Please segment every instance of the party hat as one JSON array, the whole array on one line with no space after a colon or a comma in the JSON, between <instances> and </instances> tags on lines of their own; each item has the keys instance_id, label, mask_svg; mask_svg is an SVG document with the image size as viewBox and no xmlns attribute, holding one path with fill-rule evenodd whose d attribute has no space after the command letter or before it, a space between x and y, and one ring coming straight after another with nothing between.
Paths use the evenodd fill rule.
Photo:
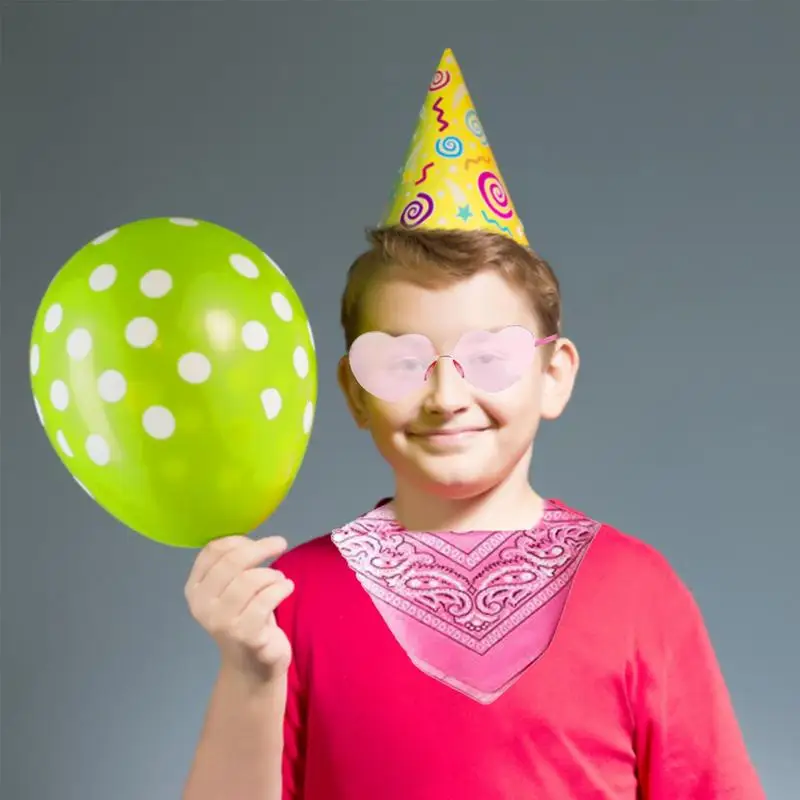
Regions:
<instances>
[{"instance_id":1,"label":"party hat","mask_svg":"<svg viewBox=\"0 0 800 800\"><path fill-rule=\"evenodd\" d=\"M429 229L483 230L505 234L523 246L529 246L524 230L505 185L458 64L451 50L447 49L444 53L429 88L405 162L381 225Z\"/></svg>"}]
</instances>

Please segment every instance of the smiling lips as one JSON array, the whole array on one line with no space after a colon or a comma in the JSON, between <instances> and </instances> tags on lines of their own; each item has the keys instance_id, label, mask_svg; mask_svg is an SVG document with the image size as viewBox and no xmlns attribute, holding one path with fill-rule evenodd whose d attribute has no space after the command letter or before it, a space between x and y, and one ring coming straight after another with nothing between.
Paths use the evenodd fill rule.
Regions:
<instances>
[{"instance_id":1,"label":"smiling lips","mask_svg":"<svg viewBox=\"0 0 800 800\"><path fill-rule=\"evenodd\" d=\"M466 428L443 429L427 431L412 434L413 438L421 439L429 442L446 443L456 443L488 430L488 427L464 427Z\"/></svg>"}]
</instances>

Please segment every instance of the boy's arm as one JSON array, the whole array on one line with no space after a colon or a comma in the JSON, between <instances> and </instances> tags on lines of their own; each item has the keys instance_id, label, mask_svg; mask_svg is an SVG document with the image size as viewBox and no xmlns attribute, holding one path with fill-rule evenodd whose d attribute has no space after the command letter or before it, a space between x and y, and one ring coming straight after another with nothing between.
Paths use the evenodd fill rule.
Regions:
<instances>
[{"instance_id":1,"label":"boy's arm","mask_svg":"<svg viewBox=\"0 0 800 800\"><path fill-rule=\"evenodd\" d=\"M183 794L183 800L282 800L281 766L283 751L283 727L287 693L287 681L285 673L270 680L258 682L238 671L222 668L215 684L193 766Z\"/></svg>"},{"instance_id":2,"label":"boy's arm","mask_svg":"<svg viewBox=\"0 0 800 800\"><path fill-rule=\"evenodd\" d=\"M232 669L221 668L213 691L193 766L184 791L182 800L303 800L304 731L303 695L298 677L296 653L293 652L288 668L268 681L258 680ZM280 603L274 612L276 621L295 649L295 623L296 591ZM286 556L280 556L272 566L299 583Z\"/></svg>"},{"instance_id":3,"label":"boy's arm","mask_svg":"<svg viewBox=\"0 0 800 800\"><path fill-rule=\"evenodd\" d=\"M691 594L674 573L670 574L655 614L641 620L642 632L636 672L636 686L633 697L636 731L637 767L642 800L697 800L704 798L719 800L764 800L765 795L748 754L729 694L700 611Z\"/></svg>"}]
</instances>

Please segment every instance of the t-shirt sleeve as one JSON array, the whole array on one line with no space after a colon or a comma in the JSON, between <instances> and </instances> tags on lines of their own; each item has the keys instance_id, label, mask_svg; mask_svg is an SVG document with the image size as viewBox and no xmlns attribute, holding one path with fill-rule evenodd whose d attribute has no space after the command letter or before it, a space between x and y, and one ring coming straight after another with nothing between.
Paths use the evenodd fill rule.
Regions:
<instances>
[{"instance_id":1,"label":"t-shirt sleeve","mask_svg":"<svg viewBox=\"0 0 800 800\"><path fill-rule=\"evenodd\" d=\"M301 679L297 661L297 594L299 589L297 577L292 567L293 559L283 556L274 562L273 568L280 570L289 578L295 582L295 589L292 595L279 605L275 613L278 624L290 640L293 652L288 674L288 687L286 710L284 720L284 742L282 762L282 800L303 800L303 778L305 770L305 745L306 735L305 692Z\"/></svg>"},{"instance_id":2,"label":"t-shirt sleeve","mask_svg":"<svg viewBox=\"0 0 800 800\"><path fill-rule=\"evenodd\" d=\"M670 569L666 569L648 592L653 602L643 604L637 656L636 687L633 701L636 729L637 768L642 800L763 800L765 795L749 757L727 688L700 610L688 589Z\"/></svg>"}]
</instances>

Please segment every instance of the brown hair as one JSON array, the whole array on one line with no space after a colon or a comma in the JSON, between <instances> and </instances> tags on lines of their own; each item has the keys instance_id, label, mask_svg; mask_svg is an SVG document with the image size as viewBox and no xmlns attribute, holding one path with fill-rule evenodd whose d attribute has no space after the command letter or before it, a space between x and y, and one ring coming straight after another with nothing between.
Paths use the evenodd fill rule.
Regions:
<instances>
[{"instance_id":1,"label":"brown hair","mask_svg":"<svg viewBox=\"0 0 800 800\"><path fill-rule=\"evenodd\" d=\"M370 247L355 260L349 269L341 304L341 321L348 349L359 333L363 298L371 285L378 280L401 278L427 287L436 288L468 278L485 269L494 269L527 295L542 327L541 337L560 332L561 318L561 300L559 283L550 265L532 251L504 235L481 230L410 230L398 227L368 229L367 234Z\"/></svg>"}]
</instances>

